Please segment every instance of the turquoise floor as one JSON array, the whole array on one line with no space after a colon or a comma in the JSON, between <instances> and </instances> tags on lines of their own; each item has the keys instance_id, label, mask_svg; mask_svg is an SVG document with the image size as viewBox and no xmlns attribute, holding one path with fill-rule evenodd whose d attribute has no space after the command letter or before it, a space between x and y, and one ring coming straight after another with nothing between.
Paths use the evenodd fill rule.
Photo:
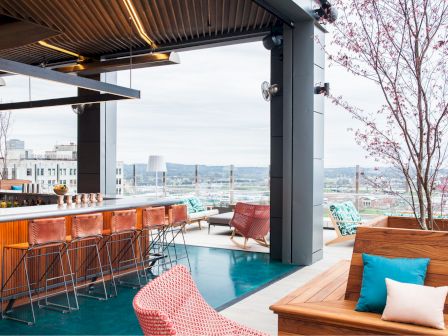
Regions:
<instances>
[{"instance_id":1,"label":"turquoise floor","mask_svg":"<svg viewBox=\"0 0 448 336\"><path fill-rule=\"evenodd\" d=\"M210 305L219 310L297 269L297 267L269 261L269 254L222 249L188 246L192 269L192 274L201 293ZM30 327L23 324L8 320L0 320L0 334L14 334L53 335L57 334L88 335L128 335L142 334L132 308L132 300L137 291L131 288L119 287L119 296L103 302L79 297L80 310L67 314L61 314L57 312L45 310L37 310L37 324Z\"/></svg>"}]
</instances>

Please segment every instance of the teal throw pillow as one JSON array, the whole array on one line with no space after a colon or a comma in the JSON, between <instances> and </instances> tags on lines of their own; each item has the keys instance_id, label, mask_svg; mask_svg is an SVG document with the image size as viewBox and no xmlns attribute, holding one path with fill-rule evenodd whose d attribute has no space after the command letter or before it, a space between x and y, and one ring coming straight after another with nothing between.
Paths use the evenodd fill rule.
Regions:
<instances>
[{"instance_id":1,"label":"teal throw pillow","mask_svg":"<svg viewBox=\"0 0 448 336\"><path fill-rule=\"evenodd\" d=\"M204 206L200 200L196 197L192 197L188 199L191 205L194 210L194 212L199 212L204 211L206 210Z\"/></svg>"},{"instance_id":2,"label":"teal throw pillow","mask_svg":"<svg viewBox=\"0 0 448 336\"><path fill-rule=\"evenodd\" d=\"M183 199L181 202L181 204L183 204L187 206L187 211L190 215L190 213L194 213L195 211L195 210L192 206L188 198L187 199Z\"/></svg>"},{"instance_id":3,"label":"teal throw pillow","mask_svg":"<svg viewBox=\"0 0 448 336\"><path fill-rule=\"evenodd\" d=\"M424 285L427 269L430 259L428 258L388 258L380 256L366 254L362 254L364 268L363 272L362 285L359 299L355 309L356 311L367 312L382 313L385 307L387 296L387 292L385 280L387 278L397 281L411 284Z\"/></svg>"}]
</instances>

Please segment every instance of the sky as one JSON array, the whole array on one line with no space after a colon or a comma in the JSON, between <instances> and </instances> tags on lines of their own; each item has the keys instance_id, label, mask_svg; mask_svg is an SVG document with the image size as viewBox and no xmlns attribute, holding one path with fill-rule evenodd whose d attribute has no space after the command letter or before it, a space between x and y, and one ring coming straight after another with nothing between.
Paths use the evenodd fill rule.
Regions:
<instances>
[{"instance_id":1,"label":"sky","mask_svg":"<svg viewBox=\"0 0 448 336\"><path fill-rule=\"evenodd\" d=\"M149 155L156 154L165 156L166 161L187 164L254 166L265 166L269 164L269 103L261 99L260 84L270 77L269 52L264 49L261 42L256 42L231 46L198 50L179 53L182 64L133 70L131 87L141 90L141 100L118 101L118 115L117 158L127 163L146 163ZM27 147L39 152L51 149L54 144L76 142L76 116L69 106L12 111L13 122L10 137L24 140ZM373 161L366 159L363 151L355 142L353 133L347 130L359 127L346 111L337 108L327 99L325 117L325 167L344 167L357 165L374 166ZM377 109L380 94L377 88L367 81L355 78L338 67L329 67L326 71L326 81L330 82L332 94L341 95L353 104L368 109ZM76 88L21 76L9 76L5 78L7 85L0 88L0 99L5 102L28 100L30 95L28 87L31 86L31 100L76 95ZM130 86L129 71L118 72L118 85Z\"/></svg>"}]
</instances>

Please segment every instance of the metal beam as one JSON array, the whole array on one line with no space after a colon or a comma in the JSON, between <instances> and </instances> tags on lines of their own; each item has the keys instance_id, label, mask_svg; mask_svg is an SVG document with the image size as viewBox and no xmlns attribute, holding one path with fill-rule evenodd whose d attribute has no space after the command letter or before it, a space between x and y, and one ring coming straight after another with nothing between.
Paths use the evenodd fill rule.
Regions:
<instances>
[{"instance_id":1,"label":"metal beam","mask_svg":"<svg viewBox=\"0 0 448 336\"><path fill-rule=\"evenodd\" d=\"M151 52L159 52L176 51L180 50L185 51L224 46L249 42L261 41L264 36L272 31L270 27L264 27L263 29L255 31L246 31L216 36L209 36L197 38L189 40L185 40L174 43L167 43L154 50L147 47L133 49L132 52L135 55L147 54ZM113 59L121 57L129 57L130 51L125 51L103 55L103 59Z\"/></svg>"},{"instance_id":2,"label":"metal beam","mask_svg":"<svg viewBox=\"0 0 448 336\"><path fill-rule=\"evenodd\" d=\"M68 74L63 73L48 69L38 67L0 58L0 70L5 72L27 76L52 81L63 84L71 85L76 87L99 92L80 97L70 97L20 102L0 104L0 110L10 110L31 108L78 104L93 103L116 100L140 98L140 91L129 88Z\"/></svg>"},{"instance_id":3,"label":"metal beam","mask_svg":"<svg viewBox=\"0 0 448 336\"><path fill-rule=\"evenodd\" d=\"M65 84L96 91L100 91L126 98L140 98L140 91L133 89L102 82L90 79L67 74L44 68L38 67L0 58L0 71L42 79L57 82L61 84Z\"/></svg>"},{"instance_id":4,"label":"metal beam","mask_svg":"<svg viewBox=\"0 0 448 336\"><path fill-rule=\"evenodd\" d=\"M111 72L133 69L137 69L158 66L176 64L180 64L180 59L178 54L174 52L170 52L168 53L154 53L146 55L115 59L89 63L76 64L52 68L56 71L66 73L76 73L79 75L90 75Z\"/></svg>"},{"instance_id":5,"label":"metal beam","mask_svg":"<svg viewBox=\"0 0 448 336\"><path fill-rule=\"evenodd\" d=\"M34 108L49 107L57 106L70 105L87 104L121 100L131 98L116 95L112 94L106 94L95 93L85 96L76 96L50 99L7 103L0 104L0 111L5 110L13 110Z\"/></svg>"}]
</instances>

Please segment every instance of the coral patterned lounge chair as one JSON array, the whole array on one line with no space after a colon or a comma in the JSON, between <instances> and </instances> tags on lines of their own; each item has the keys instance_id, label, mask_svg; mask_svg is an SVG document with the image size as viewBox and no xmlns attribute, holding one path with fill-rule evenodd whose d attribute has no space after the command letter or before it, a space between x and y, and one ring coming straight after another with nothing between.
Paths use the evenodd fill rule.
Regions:
<instances>
[{"instance_id":1,"label":"coral patterned lounge chair","mask_svg":"<svg viewBox=\"0 0 448 336\"><path fill-rule=\"evenodd\" d=\"M222 316L206 303L199 292L188 270L183 265L177 265L149 283L137 293L133 301L133 306L144 334L151 336L167 335L228 336L234 335L249 336L267 336L262 333L239 324Z\"/></svg>"},{"instance_id":2,"label":"coral patterned lounge chair","mask_svg":"<svg viewBox=\"0 0 448 336\"><path fill-rule=\"evenodd\" d=\"M234 228L231 238L233 241L235 234L240 234L245 238L243 248L246 248L248 239L251 238L263 246L270 246L266 240L266 236L268 235L270 228L270 205L257 205L238 202L235 207L234 211L234 215L229 225Z\"/></svg>"}]
</instances>

